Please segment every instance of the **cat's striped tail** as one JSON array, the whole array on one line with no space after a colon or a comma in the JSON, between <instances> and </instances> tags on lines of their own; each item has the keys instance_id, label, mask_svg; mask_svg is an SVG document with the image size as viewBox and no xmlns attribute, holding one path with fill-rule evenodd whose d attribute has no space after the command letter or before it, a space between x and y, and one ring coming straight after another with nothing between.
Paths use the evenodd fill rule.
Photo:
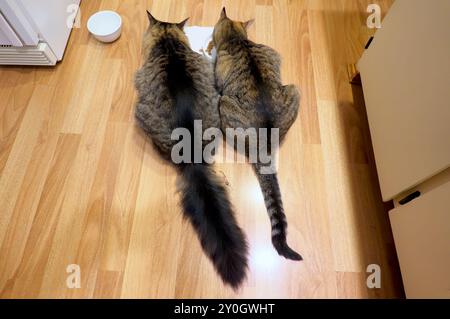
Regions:
<instances>
[{"instance_id":1,"label":"cat's striped tail","mask_svg":"<svg viewBox=\"0 0 450 319\"><path fill-rule=\"evenodd\" d=\"M236 289L240 286L246 277L247 265L247 243L244 235L237 223L224 185L214 173L209 165L203 164L184 164L180 167L182 179L181 192L182 197L181 202L185 217L189 219L195 230L199 238L202 247L207 256L211 259L216 270L224 282Z\"/></svg>"},{"instance_id":2,"label":"cat's striped tail","mask_svg":"<svg viewBox=\"0 0 450 319\"><path fill-rule=\"evenodd\" d=\"M271 228L272 242L279 255L292 260L302 260L302 257L287 245L287 223L282 201L281 194L278 181L277 174L262 174L260 168L262 167L258 164L253 164L253 168L256 175L257 176L264 199L266 207L271 223Z\"/></svg>"}]
</instances>

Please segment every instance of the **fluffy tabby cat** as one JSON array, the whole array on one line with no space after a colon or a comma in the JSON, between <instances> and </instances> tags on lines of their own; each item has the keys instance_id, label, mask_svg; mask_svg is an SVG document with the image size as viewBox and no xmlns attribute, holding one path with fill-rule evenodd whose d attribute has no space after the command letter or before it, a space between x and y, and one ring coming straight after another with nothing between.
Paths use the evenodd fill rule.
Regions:
<instances>
[{"instance_id":1,"label":"fluffy tabby cat","mask_svg":"<svg viewBox=\"0 0 450 319\"><path fill-rule=\"evenodd\" d=\"M284 86L281 84L280 69L280 55L269 47L252 42L248 39L246 30L251 21L243 23L229 19L224 8L214 30L213 41L217 51L217 58L215 67L216 85L222 96L219 103L222 129L224 132L228 128L279 128L280 143L297 117L299 106L299 92L293 85ZM289 247L287 243L287 223L283 207L280 190L276 174L261 174L261 163L254 163L253 167L261 188L272 227L272 242L278 253L286 258L294 260L302 260L301 256ZM266 151L271 151L269 146Z\"/></svg>"},{"instance_id":2,"label":"fluffy tabby cat","mask_svg":"<svg viewBox=\"0 0 450 319\"><path fill-rule=\"evenodd\" d=\"M194 120L202 120L203 128L220 127L220 120L218 112L218 95L214 86L213 68L203 57L191 50L186 36L183 31L186 20L178 24L159 22L147 11L150 23L143 40L144 64L136 74L135 83L138 93L138 101L135 114L139 124L150 137L162 156L169 161L172 147L179 142L171 140L172 131L176 128L183 127L189 130L193 139ZM185 216L190 221L198 236L204 251L212 261L217 271L225 283L237 288L245 278L247 265L247 244L243 233L237 224L225 187L208 164L192 164L182 163L175 166L182 180L181 191L181 205Z\"/></svg>"}]
</instances>

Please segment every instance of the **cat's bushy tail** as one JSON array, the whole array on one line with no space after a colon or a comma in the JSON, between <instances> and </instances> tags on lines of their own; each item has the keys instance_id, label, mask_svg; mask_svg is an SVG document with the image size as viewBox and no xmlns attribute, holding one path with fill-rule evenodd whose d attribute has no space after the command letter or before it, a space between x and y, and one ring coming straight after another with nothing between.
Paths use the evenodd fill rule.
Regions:
<instances>
[{"instance_id":1,"label":"cat's bushy tail","mask_svg":"<svg viewBox=\"0 0 450 319\"><path fill-rule=\"evenodd\" d=\"M302 257L287 245L287 223L284 211L278 179L276 173L272 174L261 174L261 166L258 164L253 164L253 168L259 182L263 195L268 215L269 215L271 223L271 228L272 242L279 255L292 260L302 260Z\"/></svg>"},{"instance_id":2,"label":"cat's bushy tail","mask_svg":"<svg viewBox=\"0 0 450 319\"><path fill-rule=\"evenodd\" d=\"M204 251L212 261L216 270L224 282L237 289L246 277L247 263L247 243L244 234L237 224L225 187L209 166L205 164L184 164L180 169L182 178L181 193L182 198L181 202L185 217L189 219L195 230L198 236Z\"/></svg>"}]
</instances>

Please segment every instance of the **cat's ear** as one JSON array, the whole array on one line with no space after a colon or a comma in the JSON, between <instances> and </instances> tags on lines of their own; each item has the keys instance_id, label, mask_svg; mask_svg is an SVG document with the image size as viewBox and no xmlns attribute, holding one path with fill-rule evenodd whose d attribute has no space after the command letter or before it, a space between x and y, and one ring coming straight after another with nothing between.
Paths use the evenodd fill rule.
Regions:
<instances>
[{"instance_id":1,"label":"cat's ear","mask_svg":"<svg viewBox=\"0 0 450 319\"><path fill-rule=\"evenodd\" d=\"M220 19L224 19L227 18L226 8L224 6L221 12Z\"/></svg>"},{"instance_id":2,"label":"cat's ear","mask_svg":"<svg viewBox=\"0 0 450 319\"><path fill-rule=\"evenodd\" d=\"M157 19L153 17L151 13L147 10L147 15L151 26L155 25L158 21Z\"/></svg>"},{"instance_id":3,"label":"cat's ear","mask_svg":"<svg viewBox=\"0 0 450 319\"><path fill-rule=\"evenodd\" d=\"M187 18L181 22L179 23L177 23L177 27L181 29L182 30L183 30L186 24L189 19L189 17Z\"/></svg>"},{"instance_id":4,"label":"cat's ear","mask_svg":"<svg viewBox=\"0 0 450 319\"><path fill-rule=\"evenodd\" d=\"M245 22L242 23L242 25L246 31L255 21L255 19L250 19L252 20L249 20Z\"/></svg>"}]
</instances>

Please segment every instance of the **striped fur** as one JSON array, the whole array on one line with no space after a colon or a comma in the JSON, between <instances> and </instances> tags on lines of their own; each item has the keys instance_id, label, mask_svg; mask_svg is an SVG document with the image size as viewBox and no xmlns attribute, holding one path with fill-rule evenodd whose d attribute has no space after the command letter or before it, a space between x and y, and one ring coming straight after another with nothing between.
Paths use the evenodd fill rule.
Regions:
<instances>
[{"instance_id":1,"label":"striped fur","mask_svg":"<svg viewBox=\"0 0 450 319\"><path fill-rule=\"evenodd\" d=\"M172 147L179 142L171 140L171 133L176 128L183 127L189 130L193 139L194 120L202 120L204 129L221 126L218 111L218 95L215 89L213 70L209 62L190 49L187 38L182 30L184 23L174 24L157 21L148 13L150 24L143 41L144 64L136 74L135 83L138 93L138 101L135 114L138 123L149 136L162 156L170 161ZM181 204L184 215L190 222L197 234L204 252L212 261L216 270L225 283L237 288L245 280L247 265L247 244L243 233L237 224L232 207L225 187L209 165L184 163L175 166L181 179Z\"/></svg>"},{"instance_id":2,"label":"striped fur","mask_svg":"<svg viewBox=\"0 0 450 319\"><path fill-rule=\"evenodd\" d=\"M279 54L271 48L264 45L254 43L248 39L246 29L251 22L242 22L232 21L227 16L224 8L220 19L214 29L213 40L218 53L215 67L216 85L222 96L219 103L222 129L231 128L279 128L280 141L281 143L298 115L300 94L294 85L285 86L281 85L280 66L281 62ZM286 258L294 260L302 260L301 256L290 248L287 243L287 223L280 192L277 175L273 174L263 175L260 171L261 164L254 164L254 170L259 182L264 198L272 229L272 242L278 253ZM269 153L277 151L269 149Z\"/></svg>"}]
</instances>

